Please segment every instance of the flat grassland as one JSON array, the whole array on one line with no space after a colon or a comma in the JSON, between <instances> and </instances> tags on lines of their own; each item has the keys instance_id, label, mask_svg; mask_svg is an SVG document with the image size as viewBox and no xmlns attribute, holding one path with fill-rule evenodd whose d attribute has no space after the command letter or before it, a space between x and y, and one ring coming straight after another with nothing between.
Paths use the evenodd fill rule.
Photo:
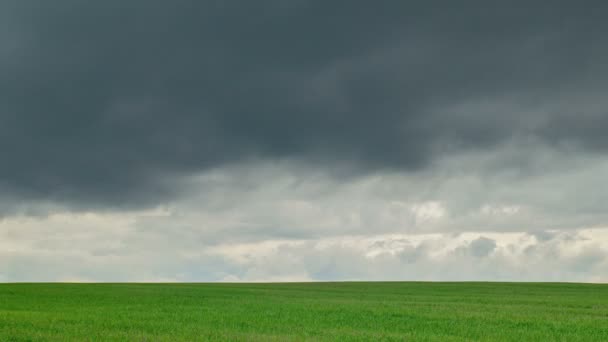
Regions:
<instances>
[{"instance_id":1,"label":"flat grassland","mask_svg":"<svg viewBox=\"0 0 608 342\"><path fill-rule=\"evenodd\" d=\"M351 340L422 341L608 341L608 285L553 283L433 283L411 282L349 282L341 283L229 284L0 284L0 341L197 341L201 340L258 341L347 341Z\"/></svg>"}]
</instances>

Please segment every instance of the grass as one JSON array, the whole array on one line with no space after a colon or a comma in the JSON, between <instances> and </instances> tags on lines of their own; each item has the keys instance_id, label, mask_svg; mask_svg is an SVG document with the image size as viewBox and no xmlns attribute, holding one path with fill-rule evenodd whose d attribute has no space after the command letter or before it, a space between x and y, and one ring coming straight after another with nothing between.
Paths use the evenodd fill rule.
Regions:
<instances>
[{"instance_id":1,"label":"grass","mask_svg":"<svg viewBox=\"0 0 608 342\"><path fill-rule=\"evenodd\" d=\"M0 284L0 341L196 341L200 340L287 341L348 341L404 341L608 341L608 285L548 283L414 283L403 282L363 283L226 284Z\"/></svg>"}]
</instances>

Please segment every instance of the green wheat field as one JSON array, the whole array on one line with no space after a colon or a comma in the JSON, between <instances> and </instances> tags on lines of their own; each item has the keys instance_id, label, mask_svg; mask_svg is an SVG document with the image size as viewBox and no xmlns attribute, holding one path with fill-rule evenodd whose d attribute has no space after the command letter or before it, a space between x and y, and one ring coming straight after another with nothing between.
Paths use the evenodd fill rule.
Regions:
<instances>
[{"instance_id":1,"label":"green wheat field","mask_svg":"<svg viewBox=\"0 0 608 342\"><path fill-rule=\"evenodd\" d=\"M348 282L344 283L220 284L0 284L0 341L310 341L579 341L608 341L608 285L553 283L435 283L413 282Z\"/></svg>"}]
</instances>

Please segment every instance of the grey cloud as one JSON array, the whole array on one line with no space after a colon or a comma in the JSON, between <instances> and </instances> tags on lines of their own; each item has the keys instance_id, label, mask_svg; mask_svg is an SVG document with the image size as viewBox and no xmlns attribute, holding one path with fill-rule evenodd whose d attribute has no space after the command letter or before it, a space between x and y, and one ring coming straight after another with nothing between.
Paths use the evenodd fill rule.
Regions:
<instances>
[{"instance_id":1,"label":"grey cloud","mask_svg":"<svg viewBox=\"0 0 608 342\"><path fill-rule=\"evenodd\" d=\"M152 206L182 191L180 179L224 164L261 159L293 159L316 165L344 164L356 174L380 170L417 171L438 158L474 149L491 149L514 138L532 136L542 144L572 144L584 150L605 152L608 142L602 128L608 124L604 106L589 105L601 102L608 80L605 61L608 57L605 41L607 4L594 1L576 5L563 1L513 2L498 6L475 0L437 6L428 2L374 1L327 2L323 1L137 1L4 1L0 6L3 26L0 30L0 141L0 191L11 199L64 202L73 207Z\"/></svg>"},{"instance_id":2,"label":"grey cloud","mask_svg":"<svg viewBox=\"0 0 608 342\"><path fill-rule=\"evenodd\" d=\"M553 239L557 234L557 232L547 231L538 231L531 234L538 240L541 241L547 241Z\"/></svg>"},{"instance_id":3,"label":"grey cloud","mask_svg":"<svg viewBox=\"0 0 608 342\"><path fill-rule=\"evenodd\" d=\"M302 169L298 163L266 163L219 169L198 176L190 181L187 192L168 206L167 216L138 219L135 226L142 232L163 232L169 229L173 234L188 236L191 241L222 242L248 242L277 239L313 239L354 234L359 235L401 233L423 234L427 233L496 232L528 232L543 241L553 239L554 230L572 231L582 228L605 227L608 217L603 205L608 199L608 192L598 187L608 170L608 164L603 158L567 157L544 150L534 155L545 156L536 161L548 170L538 174L532 172L524 176L489 172L495 159L502 160L508 152L497 150L438 164L418 173L381 173L342 182L309 168Z\"/></svg>"},{"instance_id":4,"label":"grey cloud","mask_svg":"<svg viewBox=\"0 0 608 342\"><path fill-rule=\"evenodd\" d=\"M469 247L473 256L480 257L486 257L496 249L496 243L494 240L483 237L481 237L473 241L472 241Z\"/></svg>"}]
</instances>

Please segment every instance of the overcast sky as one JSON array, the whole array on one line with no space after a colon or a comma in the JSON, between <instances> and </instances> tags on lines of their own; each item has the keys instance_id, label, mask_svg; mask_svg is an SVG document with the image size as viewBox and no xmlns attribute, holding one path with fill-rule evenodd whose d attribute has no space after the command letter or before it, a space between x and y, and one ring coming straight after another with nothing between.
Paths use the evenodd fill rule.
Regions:
<instances>
[{"instance_id":1,"label":"overcast sky","mask_svg":"<svg viewBox=\"0 0 608 342\"><path fill-rule=\"evenodd\" d=\"M5 0L0 3L0 281L294 281L325 280L468 280L608 282L608 4L604 1L467 1L185 0L160 1L138 0Z\"/></svg>"}]
</instances>

